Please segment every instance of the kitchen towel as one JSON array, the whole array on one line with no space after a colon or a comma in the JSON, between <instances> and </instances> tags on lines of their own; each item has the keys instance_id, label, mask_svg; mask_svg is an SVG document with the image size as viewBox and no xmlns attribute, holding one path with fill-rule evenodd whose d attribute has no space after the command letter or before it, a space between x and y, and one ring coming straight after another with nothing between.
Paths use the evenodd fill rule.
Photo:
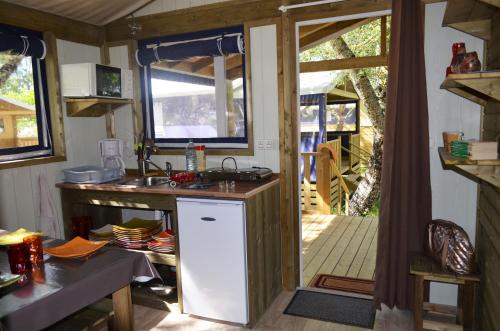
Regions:
<instances>
[{"instance_id":1,"label":"kitchen towel","mask_svg":"<svg viewBox=\"0 0 500 331\"><path fill-rule=\"evenodd\" d=\"M58 223L57 214L52 197L50 193L50 190L46 176L44 174L40 174L39 177L39 197L40 201L39 206L39 215L37 227L37 230L42 232L46 236L53 238L61 238L59 234L59 228Z\"/></svg>"}]
</instances>

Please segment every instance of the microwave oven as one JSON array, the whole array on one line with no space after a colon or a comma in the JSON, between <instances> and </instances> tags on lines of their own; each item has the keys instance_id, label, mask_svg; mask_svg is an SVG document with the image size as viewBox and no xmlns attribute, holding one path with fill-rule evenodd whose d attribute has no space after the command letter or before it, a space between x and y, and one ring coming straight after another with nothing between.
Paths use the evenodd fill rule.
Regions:
<instances>
[{"instance_id":1,"label":"microwave oven","mask_svg":"<svg viewBox=\"0 0 500 331\"><path fill-rule=\"evenodd\" d=\"M102 97L132 99L133 97L133 80L132 71L127 69L111 66L92 63L78 63L76 64L65 64L61 66L62 94L66 97Z\"/></svg>"}]
</instances>

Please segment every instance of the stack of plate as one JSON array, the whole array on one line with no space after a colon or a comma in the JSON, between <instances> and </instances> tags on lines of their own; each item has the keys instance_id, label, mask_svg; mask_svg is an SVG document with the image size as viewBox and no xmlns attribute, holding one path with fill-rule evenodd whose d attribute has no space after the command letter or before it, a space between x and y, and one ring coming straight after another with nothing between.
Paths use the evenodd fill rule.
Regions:
<instances>
[{"instance_id":1,"label":"stack of plate","mask_svg":"<svg viewBox=\"0 0 500 331\"><path fill-rule=\"evenodd\" d=\"M123 248L140 249L148 247L148 243L154 235L158 234L162 230L161 225L161 221L151 220L144 220L135 218L121 225L113 225L113 240L115 244Z\"/></svg>"},{"instance_id":2,"label":"stack of plate","mask_svg":"<svg viewBox=\"0 0 500 331\"><path fill-rule=\"evenodd\" d=\"M112 224L106 224L106 225L102 227L97 229L93 229L89 231L89 240L94 241L108 240L112 240L113 238Z\"/></svg>"},{"instance_id":3,"label":"stack of plate","mask_svg":"<svg viewBox=\"0 0 500 331\"><path fill-rule=\"evenodd\" d=\"M152 240L147 243L148 248L152 251L162 253L173 253L175 249L175 235L173 231L168 230L153 236L153 240Z\"/></svg>"}]
</instances>

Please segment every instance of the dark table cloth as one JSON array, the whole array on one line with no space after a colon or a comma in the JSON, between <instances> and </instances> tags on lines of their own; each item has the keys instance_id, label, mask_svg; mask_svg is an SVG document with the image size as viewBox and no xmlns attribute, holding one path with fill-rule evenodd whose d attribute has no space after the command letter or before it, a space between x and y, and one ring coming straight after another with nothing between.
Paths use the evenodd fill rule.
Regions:
<instances>
[{"instance_id":1,"label":"dark table cloth","mask_svg":"<svg viewBox=\"0 0 500 331\"><path fill-rule=\"evenodd\" d=\"M67 259L45 256L44 271L44 281L38 281L31 280L24 286L17 286L8 290L0 299L0 316L2 324L10 330L38 330L49 326L75 312L130 284L136 277L143 276L157 278L159 274L144 254L111 247L105 247L85 260L81 259ZM4 249L0 254L0 272L10 272L7 255ZM62 241L55 241L49 245L53 246L63 243Z\"/></svg>"}]
</instances>

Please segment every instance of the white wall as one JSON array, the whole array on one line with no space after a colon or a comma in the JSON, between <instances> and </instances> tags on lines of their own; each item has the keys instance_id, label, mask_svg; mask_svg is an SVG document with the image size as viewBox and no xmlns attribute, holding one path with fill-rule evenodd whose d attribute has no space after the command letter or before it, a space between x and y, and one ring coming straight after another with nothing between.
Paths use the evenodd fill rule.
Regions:
<instances>
[{"instance_id":1,"label":"white wall","mask_svg":"<svg viewBox=\"0 0 500 331\"><path fill-rule=\"evenodd\" d=\"M451 62L451 45L455 42L465 42L468 51L477 51L482 60L483 48L483 42L479 39L450 28L442 28L442 21L446 3L437 3L426 6L425 37L425 50L429 119L432 198L432 215L434 219L439 218L454 221L465 229L473 242L475 237L477 190L477 185L472 181L450 170L443 170L436 148L443 145L441 132L458 130L464 132L466 139L474 138L479 139L481 110L478 105L439 88L444 79L446 68ZM431 302L456 305L456 286L432 283L430 297Z\"/></svg>"},{"instance_id":2,"label":"white wall","mask_svg":"<svg viewBox=\"0 0 500 331\"><path fill-rule=\"evenodd\" d=\"M66 109L63 103L64 122L67 157L68 161L35 166L10 169L0 171L0 229L15 230L20 227L36 231L39 217L39 175L45 175L48 182L48 188L56 209L57 216L60 226L60 233L62 233L62 216L59 189L55 188L55 183L61 180L62 176L61 170L77 165L86 164L97 164L99 160L97 153L97 141L106 135L104 122L102 118L67 118ZM59 40L57 41L59 64L83 62L100 62L100 50L96 47Z\"/></svg>"},{"instance_id":3,"label":"white wall","mask_svg":"<svg viewBox=\"0 0 500 331\"><path fill-rule=\"evenodd\" d=\"M4 170L0 171L0 229L14 230L21 226L36 231L39 214L39 175L43 174L47 177L50 194L55 204L57 216L62 234L62 215L59 190L54 185L63 178L60 170L79 165L100 163L96 142L106 137L105 122L103 117L95 118L67 118L65 104L63 104L64 122L67 158L69 161L36 166ZM277 68L276 27L274 25L251 29L252 77L254 132L255 139L272 139L275 147L271 150L255 151L255 157L237 157L238 167L248 167L256 165L269 167L279 173L279 136L277 90ZM92 46L57 40L59 64L85 62L100 62L100 49ZM131 150L133 139L132 112L130 105L116 110L115 115L117 136L127 141L125 160L128 168L137 168L136 159ZM110 49L111 64L128 67L128 57L126 45ZM167 160L173 163L175 169L184 169L184 156L160 157L155 156L154 161L161 166ZM223 157L207 157L207 167L218 167Z\"/></svg>"},{"instance_id":4,"label":"white wall","mask_svg":"<svg viewBox=\"0 0 500 331\"><path fill-rule=\"evenodd\" d=\"M161 12L170 11L188 8L214 3L223 2L229 0L155 0L150 4L135 13L136 16L141 16L148 15Z\"/></svg>"},{"instance_id":5,"label":"white wall","mask_svg":"<svg viewBox=\"0 0 500 331\"><path fill-rule=\"evenodd\" d=\"M263 26L250 29L251 48L252 102L255 155L235 157L239 168L255 166L263 166L271 168L275 172L279 172L279 132L278 109L276 27L276 25ZM125 140L130 147L133 142L132 113L130 107L124 107L115 112L116 128L117 137ZM113 47L110 52L110 64L128 67L127 46ZM180 170L185 169L185 156L153 156L152 160L157 164L163 167L166 161L171 162L174 169ZM272 150L257 150L257 140L273 140L273 146ZM219 167L223 157L207 156L207 167ZM137 168L136 157L130 152L125 159L128 168Z\"/></svg>"}]
</instances>

